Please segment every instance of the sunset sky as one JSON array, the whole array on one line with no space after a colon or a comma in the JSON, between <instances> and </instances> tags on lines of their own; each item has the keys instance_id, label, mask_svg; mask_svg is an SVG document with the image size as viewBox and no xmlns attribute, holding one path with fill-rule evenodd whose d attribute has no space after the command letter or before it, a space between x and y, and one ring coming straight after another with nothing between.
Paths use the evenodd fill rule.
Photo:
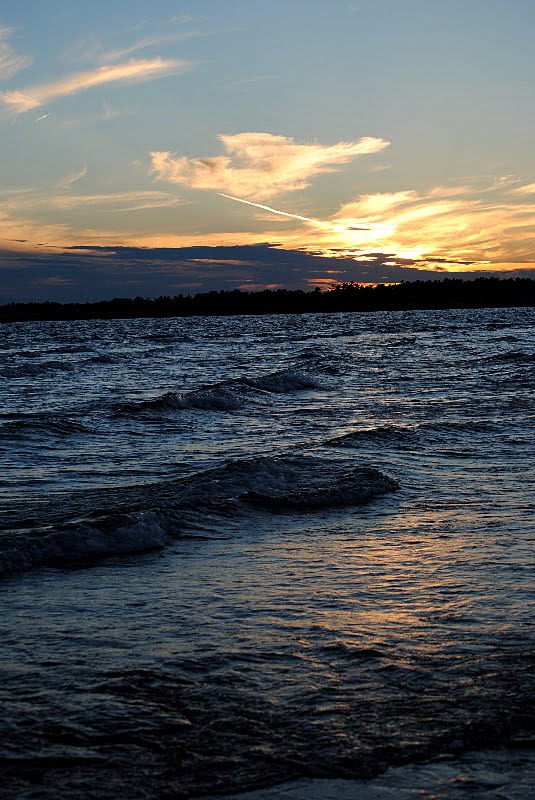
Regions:
<instances>
[{"instance_id":1,"label":"sunset sky","mask_svg":"<svg viewBox=\"0 0 535 800\"><path fill-rule=\"evenodd\" d=\"M151 296L227 288L316 287L343 280L387 281L449 271L502 272L535 276L535 3L530 0L200 0L187 3L172 0L93 0L92 4L60 0L4 0L0 9L0 302L31 299L84 300L136 295Z\"/></svg>"}]
</instances>

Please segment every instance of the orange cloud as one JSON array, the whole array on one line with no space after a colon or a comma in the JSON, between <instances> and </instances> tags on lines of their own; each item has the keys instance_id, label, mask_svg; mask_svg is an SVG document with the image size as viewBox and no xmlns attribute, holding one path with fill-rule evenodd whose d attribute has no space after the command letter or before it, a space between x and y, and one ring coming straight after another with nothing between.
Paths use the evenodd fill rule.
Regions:
<instances>
[{"instance_id":1,"label":"orange cloud","mask_svg":"<svg viewBox=\"0 0 535 800\"><path fill-rule=\"evenodd\" d=\"M473 189L471 194L455 191L447 187L433 187L425 192L410 190L362 195L321 219L292 213L286 202L287 211L235 197L243 211L243 218L229 229L225 227L224 215L218 216L218 231L214 229L209 218L201 231L192 213L178 214L170 226L162 216L161 226L155 227L155 216L145 218L142 213L128 228L112 223L111 214L95 216L94 211L120 211L178 205L181 199L170 193L147 190L85 195L59 192L41 192L35 189L3 190L0 218L0 246L9 250L34 251L42 241L60 249L72 244L171 247L198 245L240 245L276 241L281 248L368 261L371 253L392 253L393 262L402 258L423 269L462 270L480 269L507 270L535 267L535 206L533 198L505 187L501 190ZM66 223L68 210L81 207L91 209L94 228L90 230ZM61 224L50 224L50 210L61 211ZM257 205L261 207L264 220L260 224L256 218ZM268 224L269 217L275 223L284 220L284 227Z\"/></svg>"},{"instance_id":2,"label":"orange cloud","mask_svg":"<svg viewBox=\"0 0 535 800\"><path fill-rule=\"evenodd\" d=\"M327 255L367 260L370 252L392 253L395 257L415 261L420 268L463 269L493 268L497 269L530 268L535 267L535 205L530 202L512 202L505 189L501 201L493 194L490 200L485 192L473 190L471 196L457 187L433 187L424 195L412 190L364 195L344 205L336 212L323 220L294 215L266 206L260 206L267 212L299 220L304 224L280 233L276 239L283 248L298 248Z\"/></svg>"},{"instance_id":3,"label":"orange cloud","mask_svg":"<svg viewBox=\"0 0 535 800\"><path fill-rule=\"evenodd\" d=\"M87 194L74 194L70 192L48 192L31 189L10 190L0 191L0 196L4 197L4 209L10 211L29 210L43 208L56 208L64 210L81 206L96 205L102 205L102 210L109 211L109 204L124 206L133 204L137 205L147 203L149 207L165 204L175 204L182 201L178 196L169 192L153 190L133 190L120 192ZM62 182L56 185L63 189L68 189L70 185Z\"/></svg>"},{"instance_id":4,"label":"orange cloud","mask_svg":"<svg viewBox=\"0 0 535 800\"><path fill-rule=\"evenodd\" d=\"M458 268L457 262L473 262L475 268L478 263L532 265L535 260L535 204L512 202L505 198L501 201L476 195L454 197L448 187L437 187L424 195L412 191L367 195L343 206L330 218L344 225L346 230L343 234L329 236L331 246L340 245L355 253L365 250L378 250L395 253L398 257L422 258L431 263L453 264L451 268ZM367 226L369 230L351 232L358 225ZM320 237L317 233L313 241L317 243Z\"/></svg>"},{"instance_id":5,"label":"orange cloud","mask_svg":"<svg viewBox=\"0 0 535 800\"><path fill-rule=\"evenodd\" d=\"M510 191L512 194L525 195L535 194L535 182L517 188Z\"/></svg>"},{"instance_id":6,"label":"orange cloud","mask_svg":"<svg viewBox=\"0 0 535 800\"><path fill-rule=\"evenodd\" d=\"M73 74L53 83L37 85L23 90L15 90L0 92L0 102L4 103L7 109L15 113L22 113L36 108L65 96L71 95L99 85L115 82L127 83L147 81L184 71L191 67L191 62L177 59L170 59L152 58L154 59L132 60L126 63L100 67L96 69Z\"/></svg>"},{"instance_id":7,"label":"orange cloud","mask_svg":"<svg viewBox=\"0 0 535 800\"><path fill-rule=\"evenodd\" d=\"M346 163L359 156L380 152L389 146L389 142L378 138L365 137L352 142L340 142L331 146L317 144L297 144L293 138L266 133L244 132L240 134L219 136L225 155L201 158L178 157L169 151L156 151L151 153L152 167L158 178L197 189L210 189L240 197L253 197L260 201L278 194L308 188L312 177L318 174L335 171L339 165Z\"/></svg>"}]
</instances>

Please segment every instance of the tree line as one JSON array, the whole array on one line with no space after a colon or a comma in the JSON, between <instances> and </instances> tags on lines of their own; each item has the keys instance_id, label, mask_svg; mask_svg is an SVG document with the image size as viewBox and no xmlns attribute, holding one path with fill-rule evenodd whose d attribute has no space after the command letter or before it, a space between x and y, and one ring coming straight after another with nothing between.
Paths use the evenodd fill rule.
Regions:
<instances>
[{"instance_id":1,"label":"tree line","mask_svg":"<svg viewBox=\"0 0 535 800\"><path fill-rule=\"evenodd\" d=\"M162 296L155 298L116 298L109 300L82 303L36 302L14 302L0 306L0 322L52 320L66 320L198 316L220 316L299 313L365 312L393 310L448 309L499 307L535 307L535 279L518 277L514 278L479 277L474 279L446 278L439 280L404 281L394 284L367 285L352 281L333 285L325 292L317 288L310 291L283 289L255 291L233 290L212 291L189 295Z\"/></svg>"}]
</instances>

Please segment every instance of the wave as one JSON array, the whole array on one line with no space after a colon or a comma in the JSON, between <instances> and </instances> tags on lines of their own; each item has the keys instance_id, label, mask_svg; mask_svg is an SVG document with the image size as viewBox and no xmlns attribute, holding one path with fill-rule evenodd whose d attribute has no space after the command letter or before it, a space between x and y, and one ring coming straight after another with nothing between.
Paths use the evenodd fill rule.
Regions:
<instances>
[{"instance_id":1,"label":"wave","mask_svg":"<svg viewBox=\"0 0 535 800\"><path fill-rule=\"evenodd\" d=\"M188 334L181 334L147 333L142 337L145 341L177 344L184 343L191 343L195 342L195 338Z\"/></svg>"},{"instance_id":2,"label":"wave","mask_svg":"<svg viewBox=\"0 0 535 800\"><path fill-rule=\"evenodd\" d=\"M281 394L304 390L323 388L322 384L308 373L304 371L295 369L288 369L279 371L255 378L242 377L237 381L243 384L254 387L263 391Z\"/></svg>"},{"instance_id":3,"label":"wave","mask_svg":"<svg viewBox=\"0 0 535 800\"><path fill-rule=\"evenodd\" d=\"M372 444L404 448L436 444L437 440L441 441L462 438L469 434L488 434L497 430L497 423L489 419L476 419L474 420L441 420L418 423L412 426L388 425L359 429L328 439L323 444L328 447L345 448L356 448L362 445Z\"/></svg>"},{"instance_id":4,"label":"wave","mask_svg":"<svg viewBox=\"0 0 535 800\"><path fill-rule=\"evenodd\" d=\"M535 363L535 354L514 350L516 351L509 351L488 357L483 360L488 363Z\"/></svg>"},{"instance_id":5,"label":"wave","mask_svg":"<svg viewBox=\"0 0 535 800\"><path fill-rule=\"evenodd\" d=\"M144 552L163 547L174 539L209 534L215 519L251 515L255 508L264 513L286 511L309 513L323 509L359 506L400 487L392 478L369 466L356 467L347 472L338 461L315 457L295 456L291 457L261 457L229 461L219 467L174 480L149 485L112 490L76 493L56 504L40 505L32 514L26 512L17 529L17 519L4 520L4 533L0 540L0 576L44 566L61 566L90 562L99 558Z\"/></svg>"},{"instance_id":6,"label":"wave","mask_svg":"<svg viewBox=\"0 0 535 800\"><path fill-rule=\"evenodd\" d=\"M361 443L372 442L395 444L400 444L412 442L417 434L417 428L413 427L388 425L356 430L330 439L325 444L329 446L340 447L354 447Z\"/></svg>"},{"instance_id":7,"label":"wave","mask_svg":"<svg viewBox=\"0 0 535 800\"><path fill-rule=\"evenodd\" d=\"M150 399L121 404L116 409L119 414L141 414L192 409L220 411L234 411L240 409L245 403L245 392L230 385L220 384L212 387L208 387L185 393L169 392Z\"/></svg>"},{"instance_id":8,"label":"wave","mask_svg":"<svg viewBox=\"0 0 535 800\"><path fill-rule=\"evenodd\" d=\"M336 658L359 660L365 660L384 659L388 658L388 652L378 647L360 647L353 645L349 645L341 640L337 640L332 643L325 645L320 648L322 652L329 656Z\"/></svg>"},{"instance_id":9,"label":"wave","mask_svg":"<svg viewBox=\"0 0 535 800\"><path fill-rule=\"evenodd\" d=\"M18 419L9 421L4 423L0 426L0 435L5 436L9 438L36 432L46 434L60 435L61 436L90 432L90 429L82 423L67 417L63 417L50 413L39 413L22 416Z\"/></svg>"},{"instance_id":10,"label":"wave","mask_svg":"<svg viewBox=\"0 0 535 800\"><path fill-rule=\"evenodd\" d=\"M315 346L308 346L296 353L295 358L299 361L304 364L307 371L311 370L315 373L337 376L344 373L344 369L333 361L340 360L344 361L345 369L347 366L346 359L341 359L339 354L334 354L329 346L322 343L321 347ZM318 388L322 388L321 384Z\"/></svg>"},{"instance_id":11,"label":"wave","mask_svg":"<svg viewBox=\"0 0 535 800\"><path fill-rule=\"evenodd\" d=\"M60 345L56 347L51 348L47 351L50 353L55 353L59 354L64 353L76 353L91 352L91 347L86 344L68 344L66 345Z\"/></svg>"},{"instance_id":12,"label":"wave","mask_svg":"<svg viewBox=\"0 0 535 800\"><path fill-rule=\"evenodd\" d=\"M400 338L392 340L386 340L384 346L387 348L395 348L408 346L411 347L415 345L417 341L417 336L413 335L406 336L401 336Z\"/></svg>"},{"instance_id":13,"label":"wave","mask_svg":"<svg viewBox=\"0 0 535 800\"><path fill-rule=\"evenodd\" d=\"M85 563L106 557L141 553L161 548L169 539L168 535L162 527L156 514L149 512L136 514L111 516L99 523L63 527L43 536L32 536L21 538L21 542L13 542L0 553L0 577L41 567L53 566L57 567Z\"/></svg>"},{"instance_id":14,"label":"wave","mask_svg":"<svg viewBox=\"0 0 535 800\"><path fill-rule=\"evenodd\" d=\"M193 409L217 411L233 411L241 409L247 402L261 401L266 394L281 394L312 389L321 387L319 382L307 373L299 370L287 369L256 377L240 377L187 392L169 392L150 399L119 404L116 408L118 414L142 414Z\"/></svg>"},{"instance_id":15,"label":"wave","mask_svg":"<svg viewBox=\"0 0 535 800\"><path fill-rule=\"evenodd\" d=\"M87 361L88 363L103 364L113 364L117 363L121 360L118 356L106 353L101 353L90 357Z\"/></svg>"},{"instance_id":16,"label":"wave","mask_svg":"<svg viewBox=\"0 0 535 800\"><path fill-rule=\"evenodd\" d=\"M396 490L400 487L394 480L377 470L367 467L353 469L354 470L324 485L313 487L302 487L288 491L272 491L250 492L244 495L242 499L252 504L266 508L309 512L321 509L362 505L377 497Z\"/></svg>"},{"instance_id":17,"label":"wave","mask_svg":"<svg viewBox=\"0 0 535 800\"><path fill-rule=\"evenodd\" d=\"M55 356L64 354L79 353L84 353L91 352L92 348L90 346L83 344L77 345L68 345L48 346L45 348L34 348L20 349L11 353L12 357L15 356L19 358L30 359L41 359L44 355L49 356Z\"/></svg>"},{"instance_id":18,"label":"wave","mask_svg":"<svg viewBox=\"0 0 535 800\"><path fill-rule=\"evenodd\" d=\"M210 499L211 505L219 499L225 501L230 500L271 508L291 508L306 512L323 508L362 505L372 498L395 490L399 487L397 483L381 472L368 466L356 467L348 472L340 463L324 458L307 456L279 457L266 456L226 462L223 466L198 475L188 490L188 496L194 498L194 503L203 498Z\"/></svg>"},{"instance_id":19,"label":"wave","mask_svg":"<svg viewBox=\"0 0 535 800\"><path fill-rule=\"evenodd\" d=\"M70 372L74 370L74 364L70 362L55 360L39 363L27 363L22 365L12 366L4 366L0 367L0 377L9 378L18 378L39 376L49 372L60 371Z\"/></svg>"},{"instance_id":20,"label":"wave","mask_svg":"<svg viewBox=\"0 0 535 800\"><path fill-rule=\"evenodd\" d=\"M472 420L443 420L425 423L420 424L419 429L432 432L441 433L463 434L464 433L489 433L494 431L498 428L500 428L500 424L493 420L487 419L476 419Z\"/></svg>"},{"instance_id":21,"label":"wave","mask_svg":"<svg viewBox=\"0 0 535 800\"><path fill-rule=\"evenodd\" d=\"M142 338L147 341L153 341L172 342L174 338L172 334L164 333L146 333Z\"/></svg>"}]
</instances>

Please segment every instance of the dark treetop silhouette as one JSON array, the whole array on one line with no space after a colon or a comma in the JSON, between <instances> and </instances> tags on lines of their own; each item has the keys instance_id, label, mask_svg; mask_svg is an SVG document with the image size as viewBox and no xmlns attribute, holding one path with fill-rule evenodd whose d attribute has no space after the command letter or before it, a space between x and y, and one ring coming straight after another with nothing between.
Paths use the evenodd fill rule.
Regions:
<instances>
[{"instance_id":1,"label":"dark treetop silhouette","mask_svg":"<svg viewBox=\"0 0 535 800\"><path fill-rule=\"evenodd\" d=\"M212 291L193 295L162 296L152 299L137 297L133 299L123 298L97 302L63 304L55 302L12 303L0 306L0 322L40 320L101 319L120 318L266 314L350 312L361 311L535 306L535 280L530 278L513 278L479 277L472 280L454 279L406 281L395 284L365 285L353 282L332 285L330 290L322 291L318 288L310 291L283 289L248 292L239 290Z\"/></svg>"}]
</instances>

